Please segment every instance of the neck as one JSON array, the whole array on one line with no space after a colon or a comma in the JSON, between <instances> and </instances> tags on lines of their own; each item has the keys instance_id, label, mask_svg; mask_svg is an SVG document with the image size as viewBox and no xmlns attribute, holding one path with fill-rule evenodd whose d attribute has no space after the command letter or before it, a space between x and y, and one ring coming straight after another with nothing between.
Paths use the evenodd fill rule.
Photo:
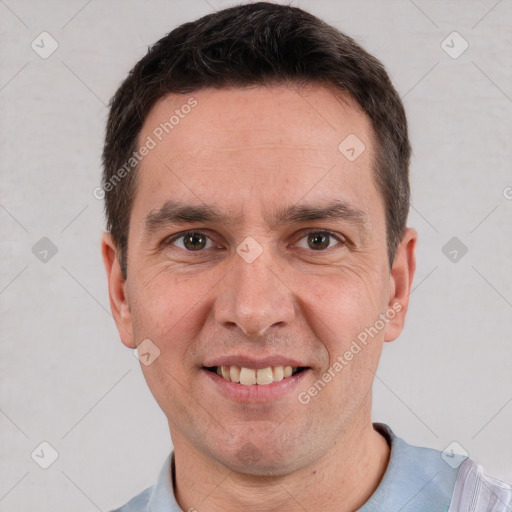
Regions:
<instances>
[{"instance_id":1,"label":"neck","mask_svg":"<svg viewBox=\"0 0 512 512\"><path fill-rule=\"evenodd\" d=\"M334 444L326 454L311 464L287 475L277 476L257 476L235 472L206 456L181 436L173 436L176 474L175 479L175 496L182 510L208 510L212 512L238 510L253 512L267 511L294 512L298 510L322 510L326 512L349 512L359 509L371 496L381 481L389 461L390 449L384 437L374 430L369 415L365 422L355 421Z\"/></svg>"}]
</instances>

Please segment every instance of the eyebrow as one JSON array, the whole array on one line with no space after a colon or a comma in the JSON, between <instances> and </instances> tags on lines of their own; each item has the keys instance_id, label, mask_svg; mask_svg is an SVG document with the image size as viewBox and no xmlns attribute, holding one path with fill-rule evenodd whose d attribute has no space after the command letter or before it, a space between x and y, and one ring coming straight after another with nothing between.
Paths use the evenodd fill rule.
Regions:
<instances>
[{"instance_id":1,"label":"eyebrow","mask_svg":"<svg viewBox=\"0 0 512 512\"><path fill-rule=\"evenodd\" d=\"M189 224L205 222L216 222L225 224L230 228L234 223L234 219L226 216L214 208L205 204L199 205L190 205L170 200L165 202L161 208L155 211L150 212L144 219L144 224L147 232L152 233L170 224Z\"/></svg>"},{"instance_id":2,"label":"eyebrow","mask_svg":"<svg viewBox=\"0 0 512 512\"><path fill-rule=\"evenodd\" d=\"M367 215L361 210L341 201L333 201L325 205L303 204L298 204L280 208L277 211L265 216L265 221L272 230L279 226L288 224L322 220L339 220L362 226L363 228L367 221Z\"/></svg>"},{"instance_id":3,"label":"eyebrow","mask_svg":"<svg viewBox=\"0 0 512 512\"><path fill-rule=\"evenodd\" d=\"M368 222L368 217L363 211L342 201L333 201L325 205L305 204L298 204L279 208L275 211L263 216L269 230L273 230L282 225L322 220L341 220L355 225L364 229ZM205 204L197 205L184 204L180 202L169 200L164 203L162 207L149 213L144 219L145 230L151 234L169 225L178 224L188 224L212 222L223 224L230 228L234 228L241 220L240 216L235 217L226 215L214 207Z\"/></svg>"}]
</instances>

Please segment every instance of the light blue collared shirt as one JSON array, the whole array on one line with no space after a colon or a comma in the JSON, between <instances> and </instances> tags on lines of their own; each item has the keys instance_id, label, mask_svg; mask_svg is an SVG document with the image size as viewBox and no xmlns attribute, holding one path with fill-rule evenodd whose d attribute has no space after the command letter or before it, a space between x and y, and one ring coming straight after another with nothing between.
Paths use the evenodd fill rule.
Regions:
<instances>
[{"instance_id":1,"label":"light blue collared shirt","mask_svg":"<svg viewBox=\"0 0 512 512\"><path fill-rule=\"evenodd\" d=\"M391 448L390 459L384 476L376 490L358 512L512 512L512 487L485 475L481 467L473 461L460 455L452 454L442 456L442 452L427 448L411 446L395 435L387 425L374 422L374 428L384 436ZM122 507L112 512L183 512L176 501L171 478L175 473L173 451L165 461L155 485L143 491Z\"/></svg>"}]
</instances>

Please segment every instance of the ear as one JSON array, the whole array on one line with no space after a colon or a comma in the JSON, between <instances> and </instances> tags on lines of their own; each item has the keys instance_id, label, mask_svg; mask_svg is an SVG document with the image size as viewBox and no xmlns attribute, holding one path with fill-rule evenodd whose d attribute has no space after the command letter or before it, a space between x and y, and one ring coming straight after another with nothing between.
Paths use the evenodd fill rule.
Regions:
<instances>
[{"instance_id":1,"label":"ear","mask_svg":"<svg viewBox=\"0 0 512 512\"><path fill-rule=\"evenodd\" d=\"M123 344L130 348L135 348L132 319L126 288L126 282L122 275L121 269L118 256L118 250L114 242L110 233L104 233L101 243L102 256L107 275L109 293L110 307L120 335Z\"/></svg>"},{"instance_id":2,"label":"ear","mask_svg":"<svg viewBox=\"0 0 512 512\"><path fill-rule=\"evenodd\" d=\"M392 341L396 339L403 329L409 302L409 298L416 265L416 246L418 235L414 229L407 228L404 233L402 240L397 249L390 273L390 290L388 306L389 310L395 312L394 316L390 320L387 326L384 341Z\"/></svg>"}]
</instances>

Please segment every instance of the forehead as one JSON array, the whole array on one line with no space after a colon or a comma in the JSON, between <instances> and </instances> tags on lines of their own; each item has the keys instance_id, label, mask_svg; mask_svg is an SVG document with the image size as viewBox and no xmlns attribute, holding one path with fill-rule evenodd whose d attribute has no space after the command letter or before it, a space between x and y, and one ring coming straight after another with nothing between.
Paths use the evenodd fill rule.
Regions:
<instances>
[{"instance_id":1,"label":"forehead","mask_svg":"<svg viewBox=\"0 0 512 512\"><path fill-rule=\"evenodd\" d=\"M341 93L336 94L321 85L298 89L290 86L219 89L205 89L186 95L169 94L160 100L150 112L138 137L139 147L152 146L140 163L136 204L144 203L146 210L158 208L171 197L194 199L194 202L221 203L226 207L238 200L239 214L247 204L263 207L270 202L294 203L306 195L318 198L326 195L349 202L367 203L376 193L372 172L374 156L373 132L370 121L351 97Z\"/></svg>"},{"instance_id":2,"label":"forehead","mask_svg":"<svg viewBox=\"0 0 512 512\"><path fill-rule=\"evenodd\" d=\"M239 149L233 142L237 142L246 150L259 143L270 145L308 148L310 142L326 150L336 149L347 129L365 139L372 133L370 121L357 104L348 94L340 92L336 94L331 90L319 85L297 86L274 85L239 88L215 89L204 89L187 95L169 94L160 99L151 110L142 128L139 140L145 135L152 134L160 142L183 144L190 148L207 149L209 143L214 142L216 148Z\"/></svg>"}]
</instances>

